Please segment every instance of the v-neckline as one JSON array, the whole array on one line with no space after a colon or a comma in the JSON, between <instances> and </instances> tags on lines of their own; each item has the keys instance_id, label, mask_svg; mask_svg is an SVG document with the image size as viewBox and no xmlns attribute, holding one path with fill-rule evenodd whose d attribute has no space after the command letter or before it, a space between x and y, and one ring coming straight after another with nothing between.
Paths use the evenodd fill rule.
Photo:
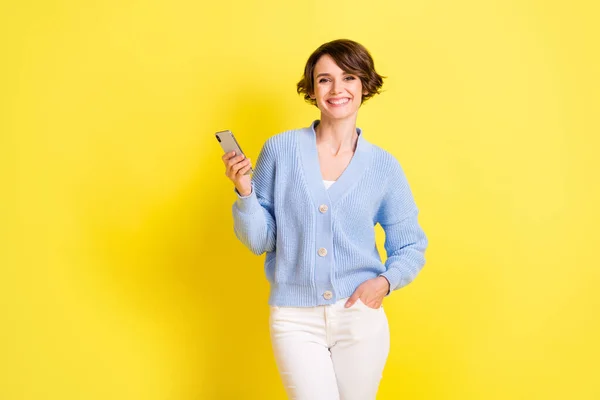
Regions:
<instances>
[{"instance_id":1,"label":"v-neckline","mask_svg":"<svg viewBox=\"0 0 600 400\"><path fill-rule=\"evenodd\" d=\"M361 129L357 127L358 138L355 151L348 165L335 182L327 189L323 182L317 148L315 127L321 121L315 120L309 127L300 131L299 144L302 165L305 172L306 181L313 198L317 206L328 203L333 204L340 200L359 180L364 171L368 165L371 155L371 145L363 137Z\"/></svg>"}]
</instances>

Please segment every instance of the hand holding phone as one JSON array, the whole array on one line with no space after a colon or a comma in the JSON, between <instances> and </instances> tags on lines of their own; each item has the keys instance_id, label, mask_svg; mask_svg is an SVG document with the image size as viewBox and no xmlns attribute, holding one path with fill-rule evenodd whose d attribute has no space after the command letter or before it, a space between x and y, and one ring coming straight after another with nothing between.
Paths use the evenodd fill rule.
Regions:
<instances>
[{"instance_id":1,"label":"hand holding phone","mask_svg":"<svg viewBox=\"0 0 600 400\"><path fill-rule=\"evenodd\" d=\"M223 161L226 167L226 174L235 185L240 195L245 196L251 194L252 189L250 176L253 171L250 159L246 158L232 132L228 130L216 132L215 135L225 153L222 158Z\"/></svg>"}]
</instances>

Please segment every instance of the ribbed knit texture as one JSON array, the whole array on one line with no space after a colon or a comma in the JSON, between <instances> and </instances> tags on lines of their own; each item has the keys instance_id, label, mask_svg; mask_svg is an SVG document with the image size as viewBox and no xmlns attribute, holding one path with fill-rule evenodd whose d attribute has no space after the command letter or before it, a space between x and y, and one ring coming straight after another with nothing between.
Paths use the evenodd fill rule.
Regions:
<instances>
[{"instance_id":1,"label":"ribbed knit texture","mask_svg":"<svg viewBox=\"0 0 600 400\"><path fill-rule=\"evenodd\" d=\"M418 211L402 167L391 154L365 140L360 129L356 151L348 167L333 185L327 190L321 176L314 128L319 121L315 121L310 127L281 133L268 139L260 152L252 180L252 194L246 197L239 196L233 206L234 228L237 237L257 256L266 252L265 273L271 287L269 305L304 307L331 304L342 298L349 297L362 282L383 274L388 280L392 291L405 286L413 281L425 263L424 254L427 244L427 239L417 220ZM388 258L384 265L376 248L374 227L378 222L385 231L385 248Z\"/></svg>"}]
</instances>

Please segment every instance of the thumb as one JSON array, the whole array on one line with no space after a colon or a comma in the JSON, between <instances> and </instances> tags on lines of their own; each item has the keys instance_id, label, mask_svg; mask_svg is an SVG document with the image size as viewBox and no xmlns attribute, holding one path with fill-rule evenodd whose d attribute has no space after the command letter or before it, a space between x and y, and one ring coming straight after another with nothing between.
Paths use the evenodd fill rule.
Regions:
<instances>
[{"instance_id":1,"label":"thumb","mask_svg":"<svg viewBox=\"0 0 600 400\"><path fill-rule=\"evenodd\" d=\"M360 294L359 291L355 291L345 304L345 308L349 308L350 307L360 298Z\"/></svg>"}]
</instances>

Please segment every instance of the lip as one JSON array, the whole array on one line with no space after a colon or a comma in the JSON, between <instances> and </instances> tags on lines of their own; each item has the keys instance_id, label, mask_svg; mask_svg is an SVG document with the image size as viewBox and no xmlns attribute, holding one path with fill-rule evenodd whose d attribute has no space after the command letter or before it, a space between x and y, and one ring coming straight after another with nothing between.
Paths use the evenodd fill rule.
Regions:
<instances>
[{"instance_id":1,"label":"lip","mask_svg":"<svg viewBox=\"0 0 600 400\"><path fill-rule=\"evenodd\" d=\"M329 105L333 107L342 107L350 103L351 99L347 97L343 97L339 98L330 98L326 100L328 105ZM346 102L339 104L335 104L330 101L340 101L342 100L347 100Z\"/></svg>"}]
</instances>

